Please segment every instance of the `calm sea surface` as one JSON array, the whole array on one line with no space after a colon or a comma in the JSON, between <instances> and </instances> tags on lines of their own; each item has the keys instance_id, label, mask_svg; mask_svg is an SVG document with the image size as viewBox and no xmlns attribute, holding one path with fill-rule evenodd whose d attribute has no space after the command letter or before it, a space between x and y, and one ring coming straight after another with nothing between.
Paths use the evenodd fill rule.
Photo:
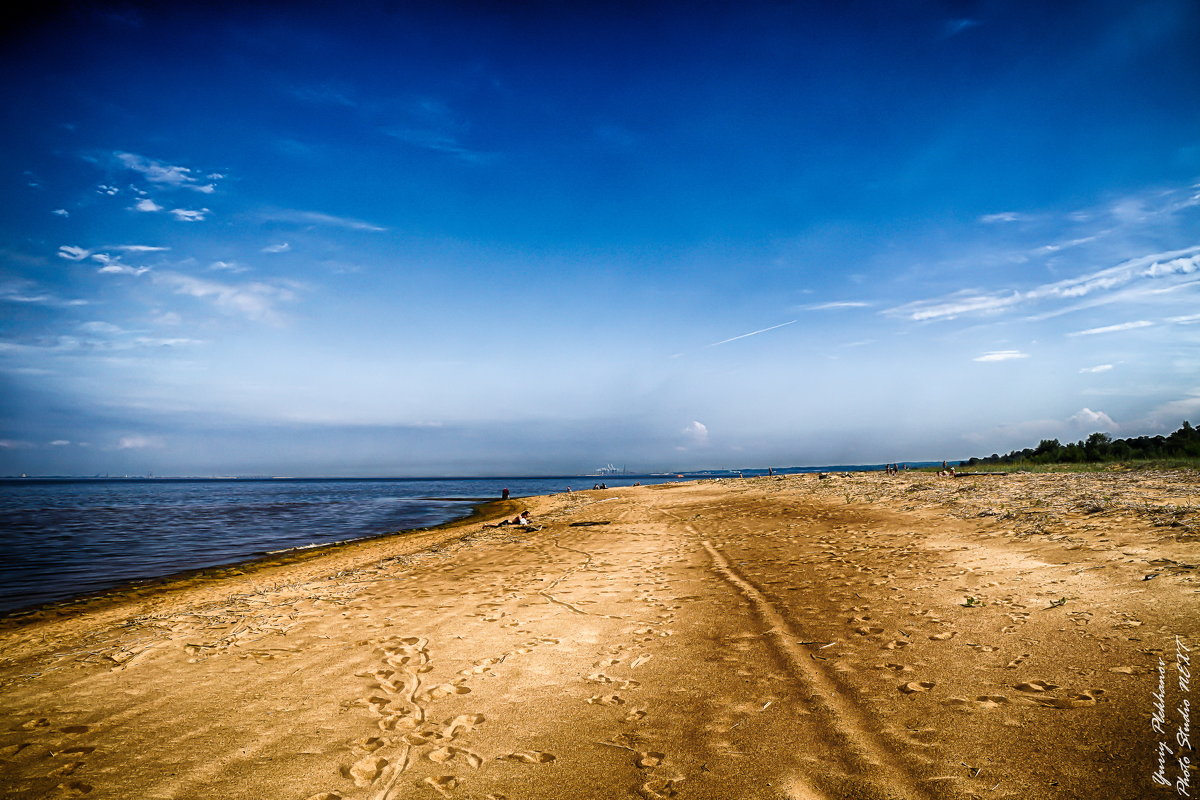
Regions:
<instances>
[{"instance_id":1,"label":"calm sea surface","mask_svg":"<svg viewBox=\"0 0 1200 800\"><path fill-rule=\"evenodd\" d=\"M515 497L560 492L566 487L589 490L598 479L612 486L660 482L666 478L605 477L537 478L341 480L0 480L0 613L104 590L134 580L160 577L185 570L236 563L275 550L344 540L439 524L468 515L479 498L499 499L501 488L508 488Z\"/></svg>"}]
</instances>

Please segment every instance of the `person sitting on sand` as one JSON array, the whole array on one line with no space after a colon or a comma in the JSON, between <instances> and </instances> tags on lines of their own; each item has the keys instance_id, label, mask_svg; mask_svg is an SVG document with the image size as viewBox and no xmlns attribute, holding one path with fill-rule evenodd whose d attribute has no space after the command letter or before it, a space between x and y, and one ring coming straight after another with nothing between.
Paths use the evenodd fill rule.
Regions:
<instances>
[{"instance_id":1,"label":"person sitting on sand","mask_svg":"<svg viewBox=\"0 0 1200 800\"><path fill-rule=\"evenodd\" d=\"M484 527L519 526L526 526L530 524L527 511L522 511L514 519L510 520L505 519L493 524L485 524Z\"/></svg>"}]
</instances>

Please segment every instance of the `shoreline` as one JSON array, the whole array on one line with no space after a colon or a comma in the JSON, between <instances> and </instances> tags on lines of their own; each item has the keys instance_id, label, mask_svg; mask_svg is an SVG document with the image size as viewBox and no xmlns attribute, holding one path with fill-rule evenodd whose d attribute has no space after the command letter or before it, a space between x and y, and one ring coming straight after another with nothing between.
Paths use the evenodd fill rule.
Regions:
<instances>
[{"instance_id":1,"label":"shoreline","mask_svg":"<svg viewBox=\"0 0 1200 800\"><path fill-rule=\"evenodd\" d=\"M65 618L77 613L99 610L137 598L151 598L156 595L181 591L202 582L210 582L298 564L339 552L351 552L351 548L382 540L434 533L472 524L495 515L506 505L513 505L518 498L507 500L489 500L466 498L462 502L472 502L472 510L462 517L432 526L398 530L338 541L288 548L222 564L181 570L160 576L124 581L109 588L90 592L84 592L66 599L37 604L0 612L0 632L19 627L26 622L35 622L50 618Z\"/></svg>"}]
</instances>

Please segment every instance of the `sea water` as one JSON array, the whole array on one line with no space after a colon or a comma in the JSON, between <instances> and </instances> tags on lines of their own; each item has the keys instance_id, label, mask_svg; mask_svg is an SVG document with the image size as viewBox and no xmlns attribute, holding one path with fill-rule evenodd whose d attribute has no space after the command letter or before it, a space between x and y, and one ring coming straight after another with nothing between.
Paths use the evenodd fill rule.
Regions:
<instances>
[{"instance_id":1,"label":"sea water","mask_svg":"<svg viewBox=\"0 0 1200 800\"><path fill-rule=\"evenodd\" d=\"M613 486L658 482L666 478L586 477L570 478L402 479L232 479L228 480L128 479L0 480L0 613L101 591L134 581L161 577L188 570L237 563L278 550L347 540L436 525L467 516L481 499L499 499L504 487L517 497L591 488L598 480Z\"/></svg>"}]
</instances>

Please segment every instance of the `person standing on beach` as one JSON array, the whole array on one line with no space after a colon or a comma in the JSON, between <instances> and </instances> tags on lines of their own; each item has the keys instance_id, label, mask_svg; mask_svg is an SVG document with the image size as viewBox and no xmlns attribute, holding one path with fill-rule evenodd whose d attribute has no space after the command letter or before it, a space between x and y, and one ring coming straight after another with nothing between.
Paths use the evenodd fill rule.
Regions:
<instances>
[{"instance_id":1,"label":"person standing on beach","mask_svg":"<svg viewBox=\"0 0 1200 800\"><path fill-rule=\"evenodd\" d=\"M508 488L502 488L502 500L509 500L510 492Z\"/></svg>"}]
</instances>

